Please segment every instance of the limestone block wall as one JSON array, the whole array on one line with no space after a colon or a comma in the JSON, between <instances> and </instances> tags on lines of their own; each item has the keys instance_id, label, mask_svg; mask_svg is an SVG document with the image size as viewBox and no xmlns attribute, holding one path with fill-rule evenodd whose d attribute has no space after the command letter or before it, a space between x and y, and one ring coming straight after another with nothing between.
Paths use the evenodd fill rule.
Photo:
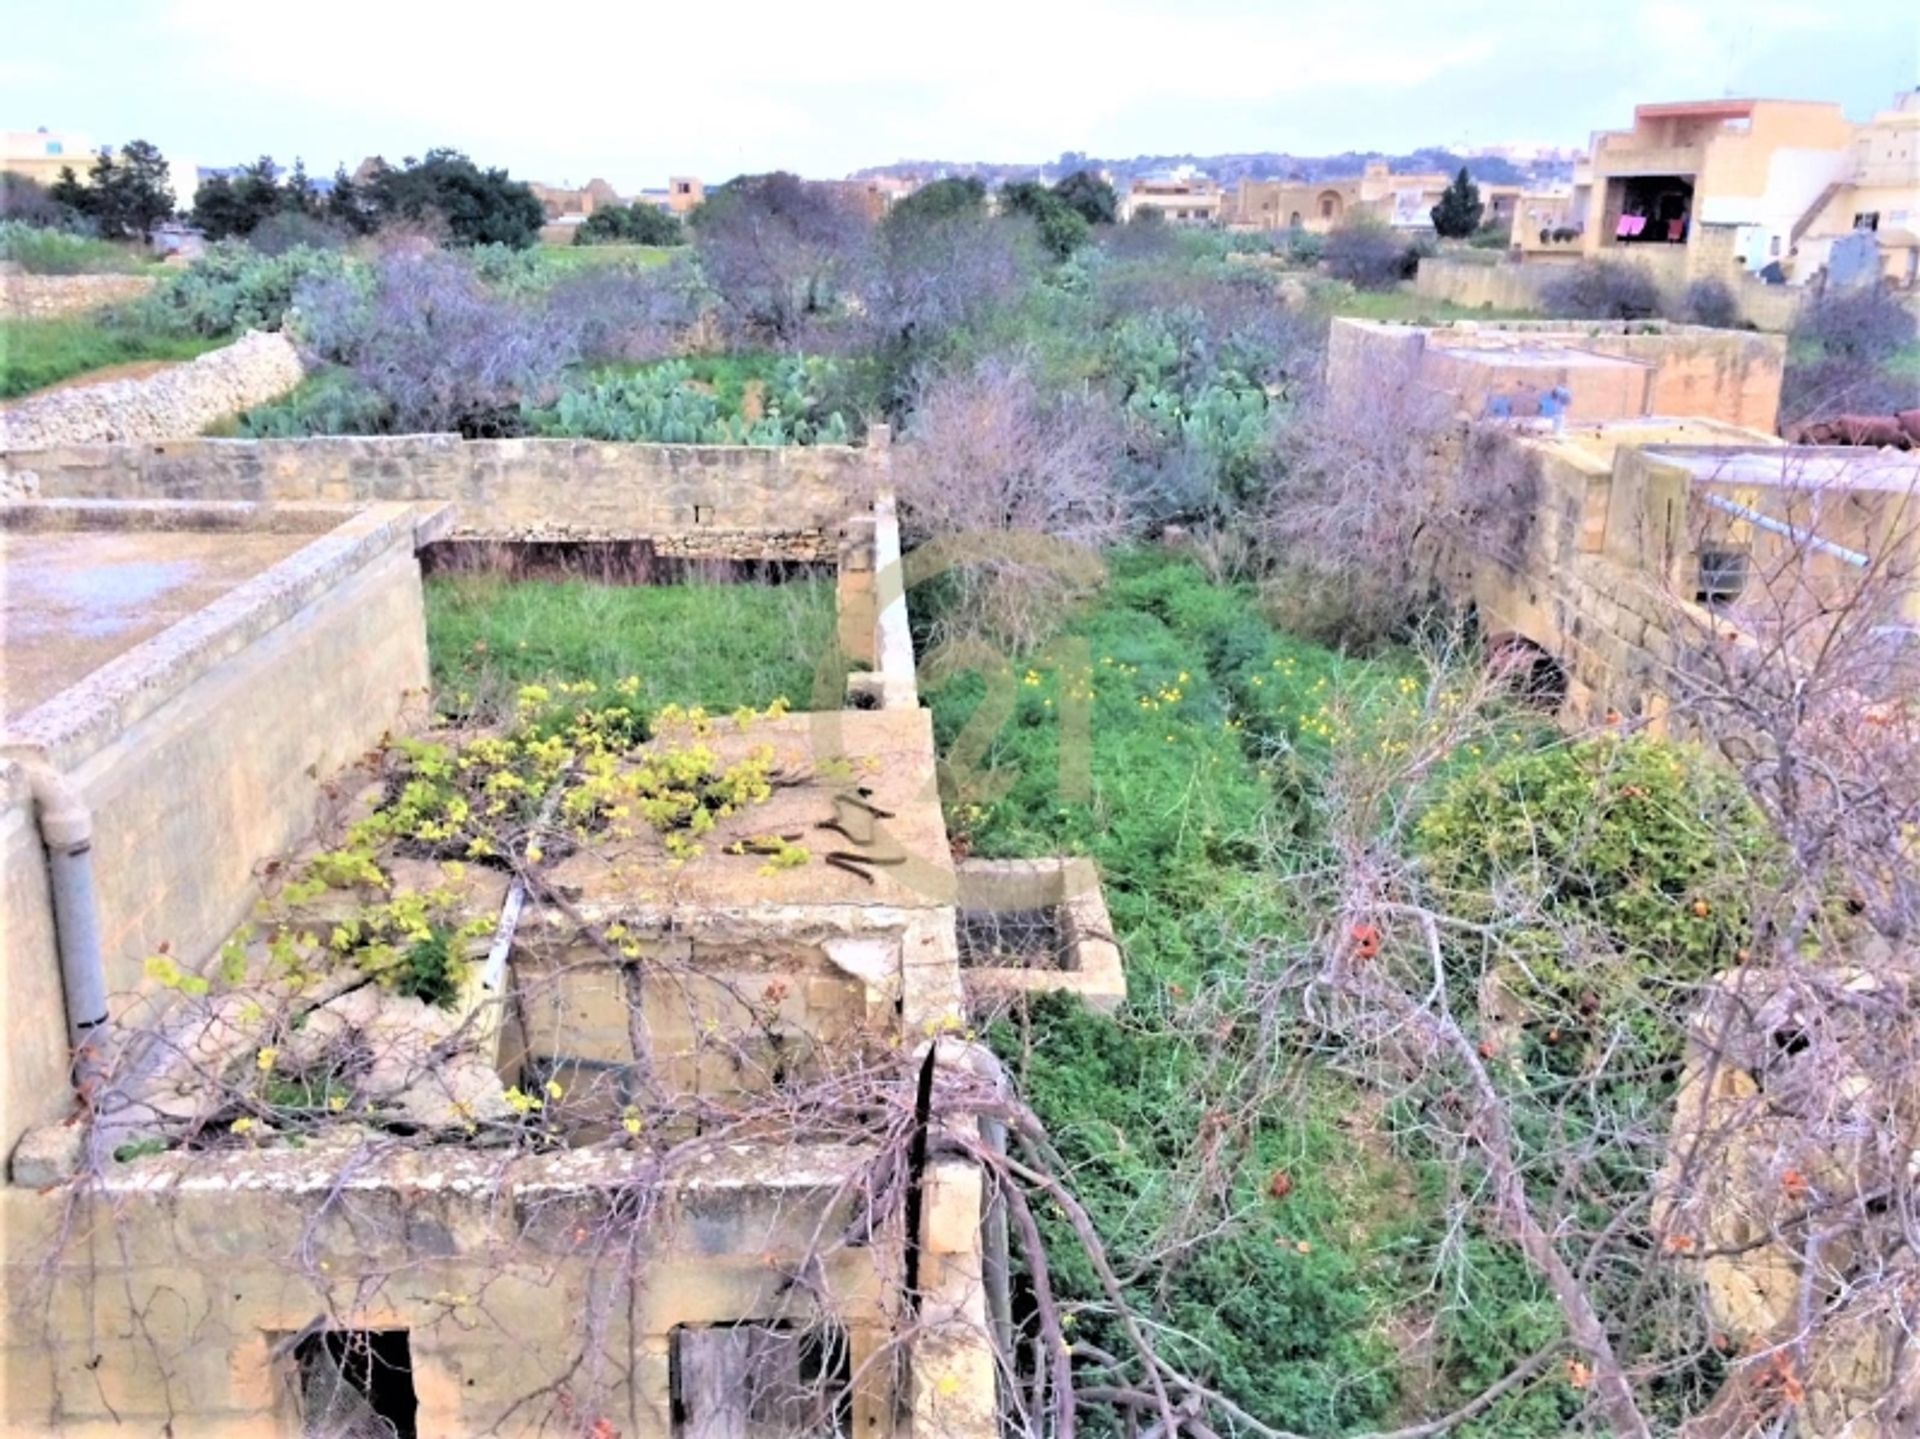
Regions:
<instances>
[{"instance_id":1,"label":"limestone block wall","mask_svg":"<svg viewBox=\"0 0 1920 1439\"><path fill-rule=\"evenodd\" d=\"M28 398L0 410L0 448L9 451L114 442L159 440L195 435L219 419L277 398L298 384L304 371L293 344L279 333L250 332L235 343L145 378L66 387ZM0 495L23 492L19 485L0 473Z\"/></svg>"},{"instance_id":2,"label":"limestone block wall","mask_svg":"<svg viewBox=\"0 0 1920 1439\"><path fill-rule=\"evenodd\" d=\"M38 448L12 444L0 457L0 484L49 498L298 501L446 500L454 506L454 538L499 541L652 539L660 554L701 558L835 560L843 524L870 503L886 465L886 448L618 444L568 439L461 440L454 435L389 437L333 437L267 441L191 439L158 444L61 444Z\"/></svg>"},{"instance_id":3,"label":"limestone block wall","mask_svg":"<svg viewBox=\"0 0 1920 1439\"><path fill-rule=\"evenodd\" d=\"M207 956L244 920L258 892L254 865L304 839L314 821L324 783L371 747L423 695L429 680L414 509L384 507L344 524L194 616L122 656L17 723L0 740L0 926L6 934L8 982L0 988L0 1027L9 1037L0 1071L0 1145L8 1154L26 1128L56 1119L70 1107L65 1023L43 849L22 765L42 764L69 778L93 811L95 877L109 992L130 1005L143 984L144 961L164 945L185 964Z\"/></svg>"},{"instance_id":4,"label":"limestone block wall","mask_svg":"<svg viewBox=\"0 0 1920 1439\"><path fill-rule=\"evenodd\" d=\"M900 1264L899 1237L859 1222L859 1148L779 1143L725 1145L648 1209L635 1240L636 1154L604 1149L536 1155L396 1146L352 1130L297 1151L283 1146L176 1153L113 1166L101 1189L84 1196L0 1189L0 1224L7 1236L0 1433L157 1433L227 1436L300 1433L287 1340L314 1325L407 1331L420 1434L585 1432L603 1417L619 1435L670 1435L670 1368L675 1327L816 1317L811 1296L822 1295L850 1340L855 1434L881 1439L896 1433L889 1364L873 1361L890 1332ZM993 1430L951 1430L955 1439Z\"/></svg>"},{"instance_id":5,"label":"limestone block wall","mask_svg":"<svg viewBox=\"0 0 1920 1439\"><path fill-rule=\"evenodd\" d=\"M151 290L155 282L152 276L136 274L47 275L12 272L0 274L0 313L11 319L45 319L83 312L139 298Z\"/></svg>"},{"instance_id":6,"label":"limestone block wall","mask_svg":"<svg viewBox=\"0 0 1920 1439\"><path fill-rule=\"evenodd\" d=\"M1776 424L1786 347L1782 336L1655 322L1507 321L1426 326L1393 324L1340 318L1329 329L1327 383L1338 392L1363 393L1386 377L1408 376L1460 395L1481 392L1496 377L1505 385L1530 376L1538 389L1564 379L1576 390L1576 416L1582 388L1639 408L1603 417L1613 420L1641 415L1686 416L1771 432ZM1603 364L1586 370L1563 362L1566 355L1588 355L1645 368L1645 372ZM1474 385L1463 387L1458 374L1474 370ZM1631 385L1606 378L1614 372L1633 378ZM1483 363L1462 366L1468 356Z\"/></svg>"},{"instance_id":7,"label":"limestone block wall","mask_svg":"<svg viewBox=\"0 0 1920 1439\"><path fill-rule=\"evenodd\" d=\"M1565 266L1584 258L1576 254L1556 255L1527 263L1487 265L1440 257L1422 258L1412 286L1421 297L1472 309L1539 311L1545 308L1545 292ZM1743 271L1730 268L1714 272L1734 292L1742 322L1764 331L1783 332L1791 328L1807 295L1800 287L1764 285ZM1699 276L1698 266L1689 270L1679 246L1677 259L1671 259L1665 247L1647 246L1648 255L1627 249L1607 263L1638 264L1652 271L1668 302L1677 302L1688 280Z\"/></svg>"}]
</instances>

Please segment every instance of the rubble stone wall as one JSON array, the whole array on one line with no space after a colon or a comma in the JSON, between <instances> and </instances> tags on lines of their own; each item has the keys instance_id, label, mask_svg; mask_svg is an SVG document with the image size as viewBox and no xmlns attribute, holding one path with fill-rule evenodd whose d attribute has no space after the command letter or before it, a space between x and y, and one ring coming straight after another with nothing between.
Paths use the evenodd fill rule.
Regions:
<instances>
[{"instance_id":1,"label":"rubble stone wall","mask_svg":"<svg viewBox=\"0 0 1920 1439\"><path fill-rule=\"evenodd\" d=\"M10 319L48 319L97 309L115 303L138 299L151 290L155 282L152 276L135 274L100 274L56 275L0 273L0 313Z\"/></svg>"},{"instance_id":2,"label":"rubble stone wall","mask_svg":"<svg viewBox=\"0 0 1920 1439\"><path fill-rule=\"evenodd\" d=\"M281 396L300 382L304 369L292 343L281 334L250 332L235 343L147 377L59 388L0 409L0 447L9 452L117 442L143 442L197 435L218 420ZM0 497L27 492L8 480L5 466L0 466Z\"/></svg>"}]
</instances>

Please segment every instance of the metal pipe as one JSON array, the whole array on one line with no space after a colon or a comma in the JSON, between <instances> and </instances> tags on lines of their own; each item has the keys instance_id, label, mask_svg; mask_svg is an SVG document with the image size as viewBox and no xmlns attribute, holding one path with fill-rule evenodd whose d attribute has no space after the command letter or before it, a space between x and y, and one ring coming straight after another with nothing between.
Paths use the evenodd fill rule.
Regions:
<instances>
[{"instance_id":1,"label":"metal pipe","mask_svg":"<svg viewBox=\"0 0 1920 1439\"><path fill-rule=\"evenodd\" d=\"M1790 524L1724 496L1709 493L1702 497L1709 506L1752 524L1761 529L1835 558L1855 568L1866 569L1871 563L1870 556L1816 536L1811 530L1803 531Z\"/></svg>"},{"instance_id":2,"label":"metal pipe","mask_svg":"<svg viewBox=\"0 0 1920 1439\"><path fill-rule=\"evenodd\" d=\"M1012 1308L1009 1218L1006 1203L997 1181L989 1185L982 1217L982 1279L996 1345L1004 1363L1010 1367L1013 1361L1014 1328ZM985 1045L973 1044L966 1049L967 1062L976 1074L992 1083L1000 1096L1010 1095L1011 1087L1002 1062ZM1008 1135L1004 1120L984 1115L978 1121L983 1142L1000 1157L1007 1153Z\"/></svg>"},{"instance_id":3,"label":"metal pipe","mask_svg":"<svg viewBox=\"0 0 1920 1439\"><path fill-rule=\"evenodd\" d=\"M53 769L38 764L25 766L46 854L72 1061L72 1080L81 1097L89 1099L105 1069L104 1043L108 1021L107 991L92 863L92 823L90 811L73 786Z\"/></svg>"}]
</instances>

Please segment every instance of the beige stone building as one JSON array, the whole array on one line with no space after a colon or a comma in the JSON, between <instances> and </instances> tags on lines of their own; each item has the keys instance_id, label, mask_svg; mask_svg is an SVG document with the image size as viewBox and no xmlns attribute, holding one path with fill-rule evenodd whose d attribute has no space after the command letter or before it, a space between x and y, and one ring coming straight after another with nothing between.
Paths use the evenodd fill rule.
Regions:
<instances>
[{"instance_id":1,"label":"beige stone building","mask_svg":"<svg viewBox=\"0 0 1920 1439\"><path fill-rule=\"evenodd\" d=\"M1324 234L1353 218L1366 217L1403 229L1431 228L1431 211L1454 176L1435 172L1394 173L1384 161L1368 162L1361 176L1324 182L1245 180L1227 197L1222 219L1228 228L1246 231L1300 230ZM1511 221L1520 199L1521 186L1479 183L1487 223Z\"/></svg>"},{"instance_id":2,"label":"beige stone building","mask_svg":"<svg viewBox=\"0 0 1920 1439\"><path fill-rule=\"evenodd\" d=\"M83 179L97 152L97 147L91 137L78 132L53 130L43 127L33 130L11 130L0 132L0 170L19 174L48 186L58 179L63 168L71 167Z\"/></svg>"},{"instance_id":3,"label":"beige stone building","mask_svg":"<svg viewBox=\"0 0 1920 1439\"><path fill-rule=\"evenodd\" d=\"M1062 986L1111 1007L1125 988L1090 866L1042 863L959 872L937 798L931 723L919 707L883 428L863 448L745 449L423 437L266 442L202 440L6 453L7 704L0 721L0 876L9 969L0 1014L11 1038L0 1077L5 1285L0 1431L12 1433L826 1435L983 1439L997 1431L993 1275L1007 1273L979 1163L994 1061L969 1040L968 932L1001 906L1057 912ZM539 767L552 737L428 727L421 555L432 545L640 544L659 557L827 565L836 577L841 660L791 712L658 716L650 736L575 773L651 794L650 765L733 776L704 843L677 846L650 823L587 835L558 788L502 865L440 858L371 825L440 754ZM321 959L380 920L387 899L476 915L455 937L416 917L413 942L443 945L453 989L433 1005ZM387 879L359 901L324 876L368 833ZM1046 986L1031 969L999 974L974 944L982 997Z\"/></svg>"},{"instance_id":4,"label":"beige stone building","mask_svg":"<svg viewBox=\"0 0 1920 1439\"><path fill-rule=\"evenodd\" d=\"M1434 550L1436 580L1456 602L1471 607L1490 646L1534 666L1570 724L1585 725L1615 715L1660 726L1702 645L1754 643L1790 618L1801 624L1887 574L1912 576L1920 564L1920 456L1892 451L1786 445L1774 433L1785 347L1779 336L1651 323L1566 325L1547 321L1425 327L1336 319L1330 333L1327 381L1336 394L1367 394L1371 386L1412 386L1446 395L1462 423L1461 484L1494 486L1499 495L1479 527L1445 537ZM1891 644L1920 637L1920 591L1893 583L1875 591L1881 631Z\"/></svg>"},{"instance_id":5,"label":"beige stone building","mask_svg":"<svg viewBox=\"0 0 1920 1439\"><path fill-rule=\"evenodd\" d=\"M1912 273L1912 221L1920 206L1920 103L1908 95L1865 127L1852 124L1837 103L1744 99L1638 105L1631 130L1598 133L1574 180L1571 212L1580 231L1580 255L1631 258L1669 281L1723 273L1735 266L1754 273L1777 261L1794 282L1804 282L1820 271L1820 257L1835 238L1857 228L1881 231L1888 276L1901 281Z\"/></svg>"},{"instance_id":6,"label":"beige stone building","mask_svg":"<svg viewBox=\"0 0 1920 1439\"><path fill-rule=\"evenodd\" d=\"M1173 225L1189 227L1205 227L1219 224L1225 199L1220 187L1204 176L1188 175L1143 178L1132 181L1120 201L1118 217L1123 224L1150 213Z\"/></svg>"},{"instance_id":7,"label":"beige stone building","mask_svg":"<svg viewBox=\"0 0 1920 1439\"><path fill-rule=\"evenodd\" d=\"M617 207L625 202L607 180L596 177L580 188L553 186L530 181L528 187L540 201L550 222L570 218L585 219L599 209Z\"/></svg>"},{"instance_id":8,"label":"beige stone building","mask_svg":"<svg viewBox=\"0 0 1920 1439\"><path fill-rule=\"evenodd\" d=\"M1789 238L1795 254L1791 275L1797 282L1816 273L1825 265L1835 239L1863 230L1876 236L1885 280L1899 288L1911 289L1920 284L1920 91L1902 93L1895 104L1856 130L1848 169L1843 178L1833 181L1791 230Z\"/></svg>"}]
</instances>

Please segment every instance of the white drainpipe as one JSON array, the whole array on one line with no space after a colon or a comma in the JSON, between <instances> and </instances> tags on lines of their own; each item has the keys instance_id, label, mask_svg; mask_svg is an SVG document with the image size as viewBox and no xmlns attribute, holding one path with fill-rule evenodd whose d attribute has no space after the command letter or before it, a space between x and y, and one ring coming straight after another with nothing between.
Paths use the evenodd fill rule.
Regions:
<instances>
[{"instance_id":1,"label":"white drainpipe","mask_svg":"<svg viewBox=\"0 0 1920 1439\"><path fill-rule=\"evenodd\" d=\"M108 1021L107 993L92 866L92 816L73 785L51 768L38 764L25 767L36 809L39 829L47 852L51 894L76 1089L87 1099L104 1069L103 1045Z\"/></svg>"}]
</instances>

